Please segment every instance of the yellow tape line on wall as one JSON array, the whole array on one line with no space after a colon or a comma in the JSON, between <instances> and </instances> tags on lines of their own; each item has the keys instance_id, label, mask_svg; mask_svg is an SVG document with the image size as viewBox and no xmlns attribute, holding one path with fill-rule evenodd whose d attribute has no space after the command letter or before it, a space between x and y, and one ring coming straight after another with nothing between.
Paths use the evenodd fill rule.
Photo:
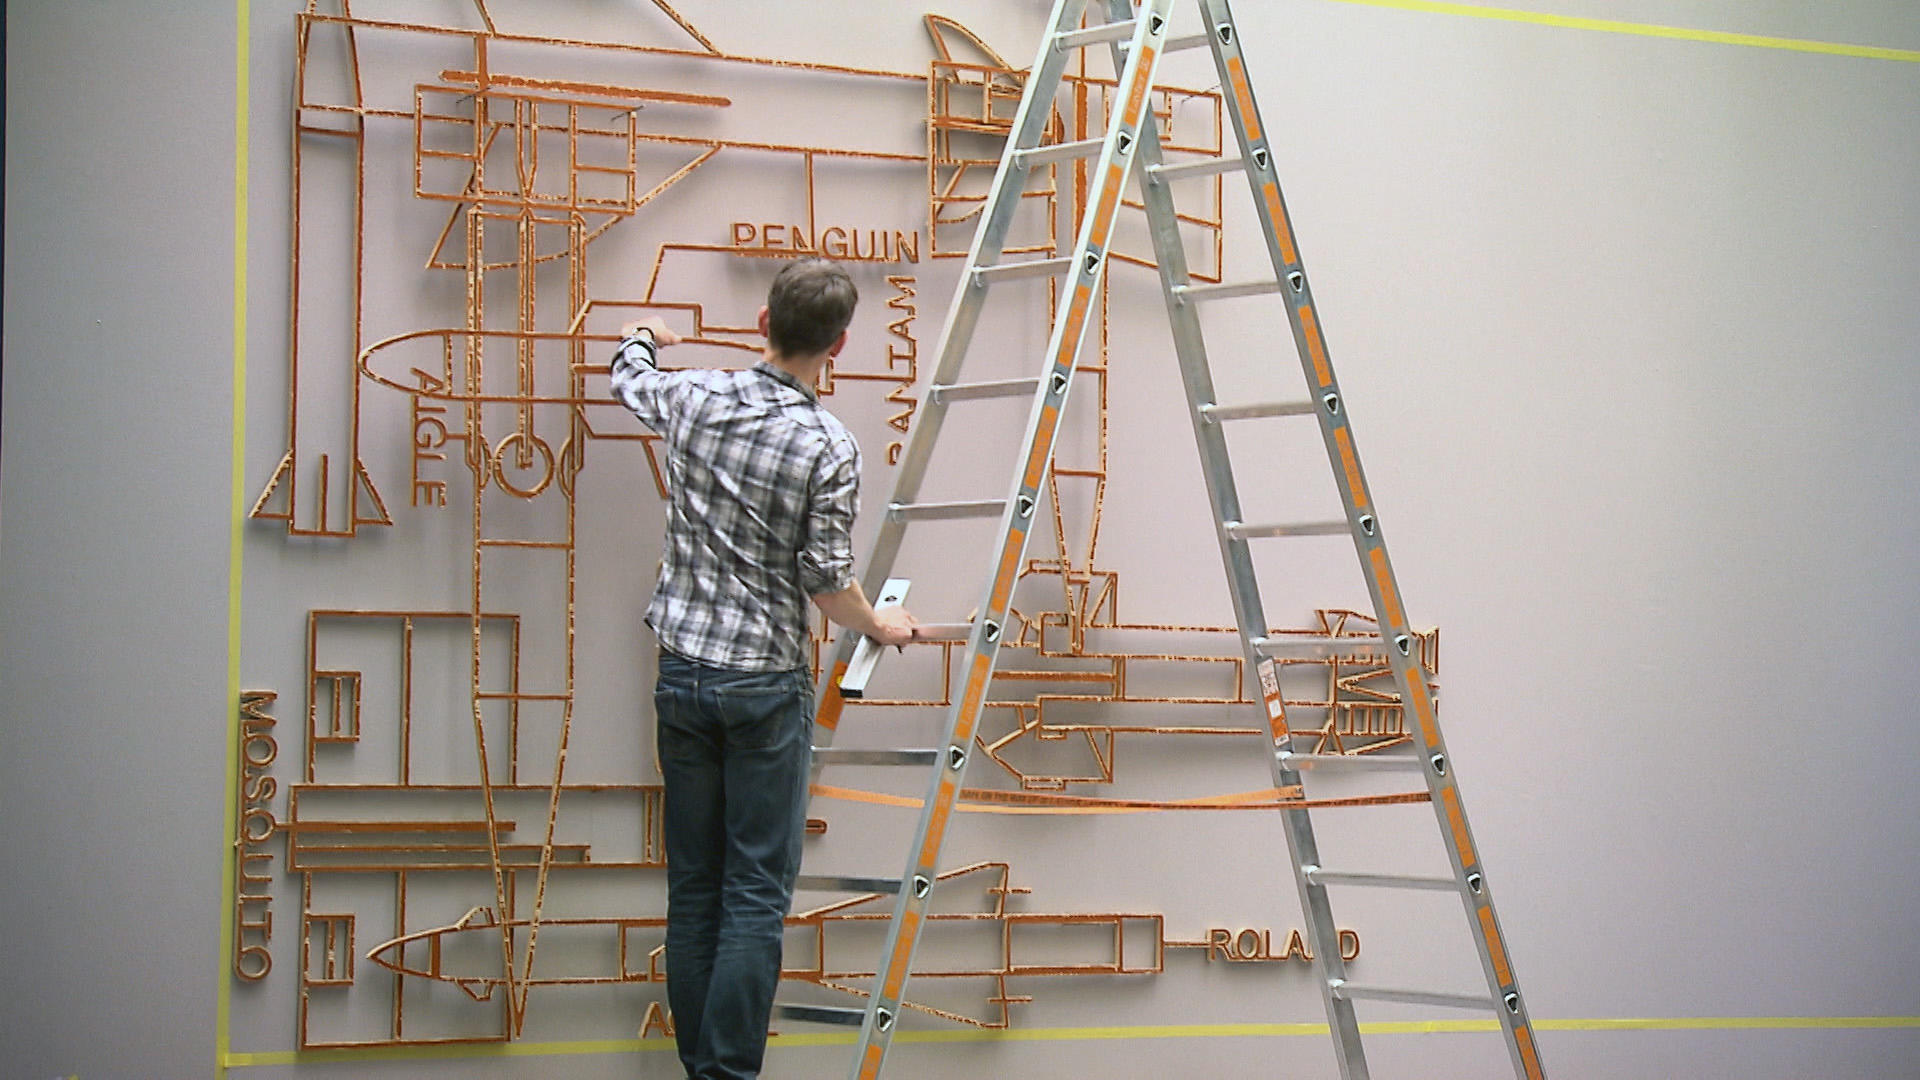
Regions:
<instances>
[{"instance_id":1,"label":"yellow tape line on wall","mask_svg":"<svg viewBox=\"0 0 1920 1080\"><path fill-rule=\"evenodd\" d=\"M232 370L231 517L229 534L227 706L230 726L226 759L224 844L219 967L217 971L216 1080L225 1077L231 1042L230 1022L232 973L229 966L235 945L233 921L236 847L238 832L238 765L240 749L239 687L240 677L242 552L247 504L245 500L245 410L248 256L250 77L250 0L236 0L235 109Z\"/></svg>"},{"instance_id":2,"label":"yellow tape line on wall","mask_svg":"<svg viewBox=\"0 0 1920 1080\"><path fill-rule=\"evenodd\" d=\"M674 1042L669 1037L597 1041L496 1043L458 1046L393 1047L331 1051L229 1053L224 1065L234 1068L346 1062L561 1056L671 1050ZM966 1043L1124 1040L1128 1039L1326 1037L1329 1031L1325 1023L1234 1023L1224 1024L1108 1026L994 1030L904 1031L893 1037L895 1043ZM1619 1018L1536 1020L1532 1026L1544 1031L1768 1030L1920 1029L1920 1016L1908 1017L1761 1017ZM1359 1029L1367 1035L1495 1032L1498 1022L1491 1020L1364 1022ZM854 1033L776 1035L770 1042L775 1046L851 1045L858 1039Z\"/></svg>"},{"instance_id":3,"label":"yellow tape line on wall","mask_svg":"<svg viewBox=\"0 0 1920 1080\"><path fill-rule=\"evenodd\" d=\"M249 164L250 0L236 0L232 476L233 519L230 527L227 702L238 702L241 629L242 548L244 516L248 170ZM233 848L228 844L223 861L223 903L216 1031L217 1078L231 1068L322 1062L422 1060L625 1053L672 1048L670 1038L378 1048L361 1050L244 1053L230 1051L231 976L226 964L232 950ZM1330 0L1338 3L1611 33L1904 62L1920 62L1920 51L1702 30L1424 0ZM908 1032L895 1036L898 1042L993 1042L1230 1037L1326 1036L1327 1025L1274 1023ZM1535 1028L1545 1031L1840 1029L1920 1028L1920 1017L1710 1017L1702 1018L1608 1018L1535 1021ZM1495 1021L1414 1021L1362 1024L1361 1031L1372 1034L1493 1031ZM226 835L234 833L238 712L228 746ZM775 1045L834 1045L854 1042L853 1034L796 1034L775 1037ZM1228 803L1269 792L1195 801ZM968 806L962 809L1008 813L1025 809Z\"/></svg>"},{"instance_id":4,"label":"yellow tape line on wall","mask_svg":"<svg viewBox=\"0 0 1920 1080\"><path fill-rule=\"evenodd\" d=\"M1810 53L1920 63L1920 50L1890 48L1707 30L1562 15L1515 9L1498 8L1433 0L1334 0L1330 2L1389 9L1550 26L1560 28Z\"/></svg>"}]
</instances>

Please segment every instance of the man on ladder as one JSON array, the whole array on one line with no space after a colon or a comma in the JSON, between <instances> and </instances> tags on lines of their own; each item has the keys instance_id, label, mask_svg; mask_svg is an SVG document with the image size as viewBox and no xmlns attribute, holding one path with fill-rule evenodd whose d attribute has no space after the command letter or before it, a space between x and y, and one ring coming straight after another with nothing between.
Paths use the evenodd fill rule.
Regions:
<instances>
[{"instance_id":1,"label":"man on ladder","mask_svg":"<svg viewBox=\"0 0 1920 1080\"><path fill-rule=\"evenodd\" d=\"M679 340L657 316L628 325L611 364L611 393L666 441L670 494L664 554L647 618L661 644L655 702L659 759L665 786L664 837L668 866L668 995L680 1058L691 1080L747 1080L759 1076L781 964L783 931L801 858L811 758L813 696L807 649L808 597L833 621L884 646L910 642L916 622L902 606L872 607L856 578L851 532L857 510L861 457L851 432L819 404L813 388L824 365L843 348L858 296L851 278L831 261L812 259L789 264L777 274L758 320L767 341L762 360L747 371L658 371L657 351Z\"/></svg>"}]
</instances>

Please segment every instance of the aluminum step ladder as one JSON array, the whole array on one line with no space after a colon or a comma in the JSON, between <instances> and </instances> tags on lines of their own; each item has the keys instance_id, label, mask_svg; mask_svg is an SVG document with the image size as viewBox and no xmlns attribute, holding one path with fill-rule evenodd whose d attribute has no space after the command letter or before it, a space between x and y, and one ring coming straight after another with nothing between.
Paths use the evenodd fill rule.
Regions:
<instances>
[{"instance_id":1,"label":"aluminum step ladder","mask_svg":"<svg viewBox=\"0 0 1920 1080\"><path fill-rule=\"evenodd\" d=\"M944 744L914 751L836 751L830 746L847 698L860 696L881 650L857 635L844 634L823 673L815 735L815 772L836 764L895 764L932 770L904 873L895 879L802 877L802 888L898 894L874 984L865 1009L780 1005L777 1014L792 1019L860 1026L850 1078L878 1078L901 1012L913 954L927 915L944 836L960 792L1020 567L1127 178L1137 171L1245 655L1260 677L1272 738L1270 762L1275 788L1301 791L1304 771L1356 768L1418 770L1425 779L1454 874L1445 878L1324 868L1306 808L1282 810L1294 874L1342 1078L1369 1077L1354 1002L1372 1000L1486 1010L1497 1016L1517 1078L1541 1080L1545 1074L1439 730L1433 703L1333 372L1226 0L1197 0L1203 31L1173 38L1169 0L1098 0L1090 6L1107 20L1082 27L1090 0L1056 0L946 321L926 405L907 450L862 582L877 605L903 602L907 583L890 575L910 523L998 516L1000 541L985 569L986 587L969 623L934 628L934 636L965 637L959 694L946 714ZM1269 635L1251 559L1250 539L1351 535L1374 606L1380 636L1418 753L1410 758L1295 753L1273 661L1287 646ZM1467 995L1354 984L1347 977L1328 897L1328 886L1455 891L1461 897L1490 994ZM1337 520L1264 524L1243 521L1222 426L1230 421L1316 417L1345 513ZM1282 296L1311 395L1302 401L1227 406L1215 401L1197 309L1211 301L1270 294ZM1248 283L1196 284L1189 277L1170 186L1178 178L1233 171L1246 174L1273 267L1274 278ZM958 502L916 501L950 405L1009 394L1033 397L1023 440L1005 499ZM1211 49L1240 156L1166 165L1146 104L1163 54L1197 46ZM1038 377L963 383L959 373L975 327L997 281L1052 276L1064 291ZM1079 155L1096 161L1074 247L1062 257L1001 262L1002 250L1031 167ZM1110 49L1120 73L1110 125L1101 139L1039 145L1071 53L1090 46Z\"/></svg>"}]
</instances>

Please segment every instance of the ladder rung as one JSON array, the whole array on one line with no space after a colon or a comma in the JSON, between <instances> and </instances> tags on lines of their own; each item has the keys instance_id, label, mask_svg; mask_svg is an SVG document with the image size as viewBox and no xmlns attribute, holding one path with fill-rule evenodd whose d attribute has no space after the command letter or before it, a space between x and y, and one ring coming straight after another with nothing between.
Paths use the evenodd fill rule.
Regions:
<instances>
[{"instance_id":1,"label":"ladder rung","mask_svg":"<svg viewBox=\"0 0 1920 1080\"><path fill-rule=\"evenodd\" d=\"M1364 999L1492 1011L1498 1008L1493 999L1485 996L1387 988L1352 984L1339 980L1332 980L1329 985L1333 995L1336 999L1353 1000Z\"/></svg>"},{"instance_id":2,"label":"ladder rung","mask_svg":"<svg viewBox=\"0 0 1920 1080\"><path fill-rule=\"evenodd\" d=\"M1014 155L1018 162L1025 165L1046 164L1059 161L1093 156L1099 153L1105 144L1105 139L1089 139L1062 143L1016 151Z\"/></svg>"},{"instance_id":3,"label":"ladder rung","mask_svg":"<svg viewBox=\"0 0 1920 1080\"><path fill-rule=\"evenodd\" d=\"M1218 421L1313 414L1316 410L1315 402L1307 401L1289 401L1225 406L1217 404L1202 405L1199 410L1203 418L1210 421Z\"/></svg>"},{"instance_id":4,"label":"ladder rung","mask_svg":"<svg viewBox=\"0 0 1920 1080\"><path fill-rule=\"evenodd\" d=\"M1062 50L1130 39L1136 27L1135 21L1127 20L1087 28L1061 32L1054 35L1055 47Z\"/></svg>"},{"instance_id":5,"label":"ladder rung","mask_svg":"<svg viewBox=\"0 0 1920 1080\"><path fill-rule=\"evenodd\" d=\"M1207 33L1196 33L1168 38L1162 48L1162 54L1184 51L1207 46L1211 38ZM1123 53L1130 48L1130 43L1125 43L1122 47Z\"/></svg>"},{"instance_id":6,"label":"ladder rung","mask_svg":"<svg viewBox=\"0 0 1920 1080\"><path fill-rule=\"evenodd\" d=\"M1200 301L1250 296L1281 291L1279 280L1262 280L1258 281L1204 285L1182 285L1172 288L1176 298L1184 301Z\"/></svg>"},{"instance_id":7,"label":"ladder rung","mask_svg":"<svg viewBox=\"0 0 1920 1080\"><path fill-rule=\"evenodd\" d=\"M897 894L902 886L899 878L877 878L835 875L818 875L802 874L795 877L795 889L803 891L826 891L856 893L874 893Z\"/></svg>"},{"instance_id":8,"label":"ladder rung","mask_svg":"<svg viewBox=\"0 0 1920 1080\"><path fill-rule=\"evenodd\" d=\"M1005 499L917 503L906 504L894 503L889 505L887 512L889 518L896 521L935 520L987 517L998 515L1005 509L1006 503Z\"/></svg>"},{"instance_id":9,"label":"ladder rung","mask_svg":"<svg viewBox=\"0 0 1920 1080\"><path fill-rule=\"evenodd\" d=\"M1229 536L1236 539L1267 537L1292 537L1346 535L1350 533L1352 527L1345 521L1261 524L1254 525L1238 522L1227 523L1226 531Z\"/></svg>"},{"instance_id":10,"label":"ladder rung","mask_svg":"<svg viewBox=\"0 0 1920 1080\"><path fill-rule=\"evenodd\" d=\"M796 1021L858 1027L864 1022L866 1010L842 1007L777 1004L773 1012L781 1018Z\"/></svg>"},{"instance_id":11,"label":"ladder rung","mask_svg":"<svg viewBox=\"0 0 1920 1080\"><path fill-rule=\"evenodd\" d=\"M974 268L973 275L976 283L986 284L998 281L1032 277L1054 277L1065 271L1073 261L1069 256Z\"/></svg>"},{"instance_id":12,"label":"ladder rung","mask_svg":"<svg viewBox=\"0 0 1920 1080\"><path fill-rule=\"evenodd\" d=\"M812 760L815 765L828 765L929 766L937 764L940 758L940 751L935 749L899 749L881 750L859 749L843 749L828 747L813 747Z\"/></svg>"},{"instance_id":13,"label":"ladder rung","mask_svg":"<svg viewBox=\"0 0 1920 1080\"><path fill-rule=\"evenodd\" d=\"M1252 638L1250 644L1262 655L1277 656L1303 653L1333 655L1348 655L1364 651L1384 653L1388 645L1381 637L1370 635L1338 636L1334 637L1301 635L1297 636Z\"/></svg>"},{"instance_id":14,"label":"ladder rung","mask_svg":"<svg viewBox=\"0 0 1920 1080\"><path fill-rule=\"evenodd\" d=\"M1359 771L1419 771L1425 767L1420 759L1403 755L1375 754L1306 754L1283 751L1276 756L1281 767L1296 772L1323 768Z\"/></svg>"},{"instance_id":15,"label":"ladder rung","mask_svg":"<svg viewBox=\"0 0 1920 1080\"><path fill-rule=\"evenodd\" d=\"M1151 166L1146 170L1150 179L1161 180L1176 180L1216 175L1244 168L1244 159L1239 157L1219 157L1176 164L1161 164Z\"/></svg>"},{"instance_id":16,"label":"ladder rung","mask_svg":"<svg viewBox=\"0 0 1920 1080\"><path fill-rule=\"evenodd\" d=\"M944 641L964 641L971 635L973 622L957 622L955 623L918 623L914 631L914 640L927 642Z\"/></svg>"},{"instance_id":17,"label":"ladder rung","mask_svg":"<svg viewBox=\"0 0 1920 1080\"><path fill-rule=\"evenodd\" d=\"M1303 874L1310 883L1321 885L1335 884L1374 887L1443 891L1458 891L1459 883L1450 878L1385 874L1331 871L1316 867L1303 868Z\"/></svg>"},{"instance_id":18,"label":"ladder rung","mask_svg":"<svg viewBox=\"0 0 1920 1080\"><path fill-rule=\"evenodd\" d=\"M928 401L936 403L953 400L981 399L1011 396L1030 396L1038 389L1039 379L1029 378L929 386L928 391Z\"/></svg>"}]
</instances>

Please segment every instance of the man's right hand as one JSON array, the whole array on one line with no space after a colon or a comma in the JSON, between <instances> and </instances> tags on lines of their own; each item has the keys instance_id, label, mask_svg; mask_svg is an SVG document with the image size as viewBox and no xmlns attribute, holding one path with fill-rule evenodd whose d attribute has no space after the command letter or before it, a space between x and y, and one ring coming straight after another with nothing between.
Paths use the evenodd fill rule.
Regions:
<instances>
[{"instance_id":1,"label":"man's right hand","mask_svg":"<svg viewBox=\"0 0 1920 1080\"><path fill-rule=\"evenodd\" d=\"M862 634L882 645L903 646L913 640L917 620L901 606L889 606L876 609L869 604L859 583L855 581L845 589L832 593L814 594L811 599L829 619L836 624Z\"/></svg>"},{"instance_id":2,"label":"man's right hand","mask_svg":"<svg viewBox=\"0 0 1920 1080\"><path fill-rule=\"evenodd\" d=\"M874 625L867 636L884 646L903 646L913 640L917 621L903 606L888 606L874 610Z\"/></svg>"}]
</instances>

